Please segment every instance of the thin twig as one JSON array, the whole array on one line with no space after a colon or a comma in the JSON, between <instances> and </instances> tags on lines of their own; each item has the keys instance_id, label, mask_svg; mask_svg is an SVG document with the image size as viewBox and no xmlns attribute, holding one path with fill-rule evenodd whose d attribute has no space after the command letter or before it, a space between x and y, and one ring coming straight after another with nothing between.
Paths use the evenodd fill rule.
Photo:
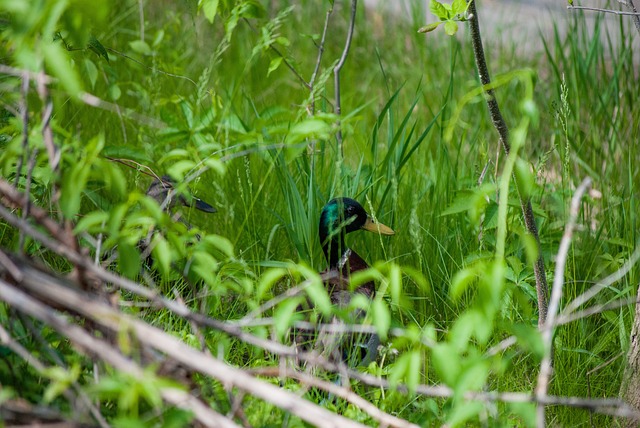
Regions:
<instances>
[{"instance_id":1,"label":"thin twig","mask_svg":"<svg viewBox=\"0 0 640 428\"><path fill-rule=\"evenodd\" d=\"M546 348L545 355L542 360L535 393L538 401L547 394L552 368L552 359L553 351L552 342L553 330L562 294L562 290L564 282L564 272L570 246L580 207L582 197L591 185L591 179L587 176L576 190L571 202L569 218L562 238L560 244L556 261L553 285L548 314L542 334L542 338ZM545 409L544 405L539 405L537 409L537 424L538 428L544 428L546 424L545 419Z\"/></svg>"},{"instance_id":2,"label":"thin twig","mask_svg":"<svg viewBox=\"0 0 640 428\"><path fill-rule=\"evenodd\" d=\"M60 151L54 143L53 134L50 123L53 112L53 103L49 96L47 85L48 80L43 70L37 74L36 81L37 91L41 100L44 105L42 112L42 131L43 141L48 153L50 166L53 171L56 171L60 161L61 155Z\"/></svg>"},{"instance_id":3,"label":"thin twig","mask_svg":"<svg viewBox=\"0 0 640 428\"><path fill-rule=\"evenodd\" d=\"M140 61L134 58L114 49L109 47L105 47L105 49L128 60L132 61L153 72L153 73L157 73L165 75L171 77L182 79L187 81L197 87L196 82L189 77L172 73L159 69L155 67L151 67Z\"/></svg>"},{"instance_id":4,"label":"thin twig","mask_svg":"<svg viewBox=\"0 0 640 428\"><path fill-rule=\"evenodd\" d=\"M269 43L269 48L273 51L281 58L283 63L294 75L297 79L306 89L310 90L312 89L309 83L307 83L303 76L298 72L285 56L285 55L276 48L273 43ZM243 17L243 21L248 25L250 29L256 33L258 33L258 30L254 28L250 21Z\"/></svg>"},{"instance_id":5,"label":"thin twig","mask_svg":"<svg viewBox=\"0 0 640 428\"><path fill-rule=\"evenodd\" d=\"M568 5L567 8L569 10L584 10L593 11L611 14L620 15L624 15L639 16L640 13L636 12L628 12L616 10L607 9L582 6L576 6Z\"/></svg>"},{"instance_id":6,"label":"thin twig","mask_svg":"<svg viewBox=\"0 0 640 428\"><path fill-rule=\"evenodd\" d=\"M632 408L622 400L616 398L592 399L580 397L560 396L550 396L536 397L535 394L516 392L500 392L468 391L462 396L465 400L489 402L524 403L564 406L587 409L598 413L611 414L636 420L640 420L640 412ZM363 373L350 371L351 377L366 385L407 393L410 389L405 385L401 384L392 386L390 382L386 379ZM453 389L444 385L416 385L414 391L418 394L431 397L450 398L457 395Z\"/></svg>"},{"instance_id":7,"label":"thin twig","mask_svg":"<svg viewBox=\"0 0 640 428\"><path fill-rule=\"evenodd\" d=\"M594 285L588 290L577 297L566 306L562 314L563 317L567 317L581 306L597 295L601 291L622 279L633 267L640 259L640 243L638 243L634 251L628 260L616 271Z\"/></svg>"},{"instance_id":8,"label":"thin twig","mask_svg":"<svg viewBox=\"0 0 640 428\"><path fill-rule=\"evenodd\" d=\"M24 190L24 194L31 194L31 185L33 169L34 169L38 152L38 148L34 148L29 159L27 170L27 175ZM29 198L25 201L27 202L22 211L22 217L25 222L29 215L29 211L31 206L31 202ZM20 233L19 238L19 250L22 255L25 251L25 237L24 233Z\"/></svg>"},{"instance_id":9,"label":"thin twig","mask_svg":"<svg viewBox=\"0 0 640 428\"><path fill-rule=\"evenodd\" d=\"M351 13L347 36L344 48L340 59L334 69L334 89L335 105L334 107L335 113L339 118L341 114L341 101L340 96L341 92L340 81L340 72L346 61L350 48L355 26L355 22L357 7L357 0L351 0ZM336 136L338 142L339 154L343 157L343 144L342 133L340 127L340 121L338 118L338 130Z\"/></svg>"},{"instance_id":10,"label":"thin twig","mask_svg":"<svg viewBox=\"0 0 640 428\"><path fill-rule=\"evenodd\" d=\"M572 322L603 312L635 304L637 300L633 297L628 297L619 299L600 305L595 305L580 311L575 311L565 315L564 313L557 318L555 326L563 325Z\"/></svg>"},{"instance_id":11,"label":"thin twig","mask_svg":"<svg viewBox=\"0 0 640 428\"><path fill-rule=\"evenodd\" d=\"M311 111L311 115L315 115L315 97L313 93L316 79L318 72L320 68L322 57L324 53L324 49L327 31L330 18L334 9L332 4L326 14L323 30L320 42L318 46L318 53L314 70L310 79L309 84L310 90L312 94L311 105L310 107Z\"/></svg>"},{"instance_id":12,"label":"thin twig","mask_svg":"<svg viewBox=\"0 0 640 428\"><path fill-rule=\"evenodd\" d=\"M16 173L14 185L17 189L22 172L22 168L24 160L27 155L27 151L29 139L29 123L28 100L28 94L30 78L30 74L23 70L21 78L21 96L19 109L22 120L22 152L19 157L16 169Z\"/></svg>"},{"instance_id":13,"label":"thin twig","mask_svg":"<svg viewBox=\"0 0 640 428\"><path fill-rule=\"evenodd\" d=\"M248 373L257 376L280 377L284 377L296 380L308 387L312 387L319 388L337 397L341 398L367 413L379 422L381 426L416 428L418 426L403 419L400 419L381 410L371 403L349 389L331 382L326 381L299 371L293 370L291 368L273 367L263 367L248 370Z\"/></svg>"}]
</instances>

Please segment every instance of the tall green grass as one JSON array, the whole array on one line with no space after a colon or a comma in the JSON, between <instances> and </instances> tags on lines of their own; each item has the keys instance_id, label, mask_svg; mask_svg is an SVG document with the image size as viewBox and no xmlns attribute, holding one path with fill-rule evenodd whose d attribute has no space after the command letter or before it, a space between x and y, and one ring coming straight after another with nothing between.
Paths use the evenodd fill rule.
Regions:
<instances>
[{"instance_id":1,"label":"tall green grass","mask_svg":"<svg viewBox=\"0 0 640 428\"><path fill-rule=\"evenodd\" d=\"M362 8L358 13L354 43L342 75L344 158L332 138L318 138L315 147L286 143L290 126L305 116L309 93L284 65L267 74L273 51L254 51L260 34L241 20L228 47L223 48L224 28L204 25L191 6L168 2L146 7L146 31L153 53L139 56L129 45L139 34L122 28L137 28L137 3L113 12L111 24L96 35L103 44L140 59L153 70L119 55L98 63L100 72L90 91L145 116L163 120L167 128L142 123L126 112L116 114L70 103L56 106L56 120L63 129L74 129L80 141L102 131L110 151L148 165L161 174L183 159L177 149L202 162L228 155L224 175L210 169L192 184L198 196L219 208L215 216L188 212L189 221L202 229L225 237L235 246L235 260L216 271L221 287L202 290L190 301L219 319L240 319L248 310L242 295L251 293L264 270L292 260L322 271L326 264L318 242L317 225L322 205L334 196L352 196L398 233L390 240L359 233L349 237L349 244L368 261L391 260L420 271L429 284L428 290L407 279L404 284L408 305L393 308L393 325L423 327L432 323L441 338L473 300L471 293L456 301L450 298L450 282L458 270L491 256L495 248L496 196L490 193L483 222L472 221L466 209L447 214L446 210L482 187L478 182L484 170L484 183L497 183L504 159L481 96L470 99L453 125L451 121L464 97L479 86L469 41L438 34L416 34L424 10L414 5L413 23ZM584 227L575 234L566 273L564 304L622 264L638 241L638 150L640 109L637 105L637 70L629 25L621 18L618 35L600 43L601 24L596 23L594 36L585 29L582 14L570 23L568 37L543 37L545 55L541 58L519 58L518 67L536 70L534 99L541 117L529 127L523 155L537 174L533 196L548 275L553 272L555 255L567 217L567 205L576 184L588 174L603 197L585 202L580 219ZM616 397L634 309L625 306L560 327L556 335L552 394L600 397ZM510 206L507 250L508 280L514 291L506 297L503 319L535 326L537 320L533 272L527 261L518 205ZM321 33L326 2L304 2L284 17L278 33L290 41L280 49L298 73L309 79L318 51L312 36ZM450 402L377 391L354 387L390 412L424 424L436 424ZM499 391L531 391L535 385L538 360L521 351L488 384ZM276 363L272 356L213 332L205 338L212 352L220 352L230 363L245 367ZM336 3L322 65L327 68L340 56L346 30L346 10ZM522 116L521 101L526 88L512 80L496 90L508 123L515 128ZM635 294L640 270L636 267L624 280L597 296L599 305ZM550 409L551 424L576 426L590 423L588 412L560 407ZM150 319L190 341L197 342L186 322L153 311ZM280 424L284 416L247 398L257 423ZM333 90L330 78L316 105L320 117L330 117ZM145 191L148 177L127 169L130 190ZM421 381L428 384L440 381L426 354ZM224 403L222 386L204 382L203 394ZM495 75L512 71L511 56L490 63ZM506 421L522 422L501 404L494 411ZM84 203L99 206L111 203L107 195ZM278 2L269 15L275 17L289 2ZM86 52L73 54L77 64L84 64ZM0 234L3 243L13 240L2 228ZM364 417L346 405L343 413ZM390 352L382 371L395 362ZM283 289L295 284L287 279L277 286ZM156 68L194 81L159 73ZM597 423L609 423L606 417L597 417Z\"/></svg>"}]
</instances>

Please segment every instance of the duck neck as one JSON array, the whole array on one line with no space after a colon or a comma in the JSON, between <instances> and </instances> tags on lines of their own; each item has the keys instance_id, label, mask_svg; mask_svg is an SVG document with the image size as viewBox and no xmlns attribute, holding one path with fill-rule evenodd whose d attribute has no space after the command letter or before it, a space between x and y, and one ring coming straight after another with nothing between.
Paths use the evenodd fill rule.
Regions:
<instances>
[{"instance_id":1,"label":"duck neck","mask_svg":"<svg viewBox=\"0 0 640 428\"><path fill-rule=\"evenodd\" d=\"M348 249L345 242L345 233L342 232L329 238L326 230L321 230L319 234L325 256L329 264L329 269L338 268L341 260L343 256Z\"/></svg>"}]
</instances>

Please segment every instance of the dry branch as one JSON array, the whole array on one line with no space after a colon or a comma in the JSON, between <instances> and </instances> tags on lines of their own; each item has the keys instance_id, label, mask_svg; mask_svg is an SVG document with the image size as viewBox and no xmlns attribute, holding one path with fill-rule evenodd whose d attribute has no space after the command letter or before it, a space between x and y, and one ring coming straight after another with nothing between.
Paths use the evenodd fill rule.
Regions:
<instances>
[{"instance_id":1,"label":"dry branch","mask_svg":"<svg viewBox=\"0 0 640 428\"><path fill-rule=\"evenodd\" d=\"M264 400L295 415L308 422L321 427L360 427L363 426L331 412L274 385L255 379L242 370L236 368L191 347L172 336L139 320L120 313L107 304L95 301L59 280L26 264L21 267L23 271L23 278L20 287L41 301L48 302L63 307L114 332L124 329L134 335L143 347L152 348L165 354L185 367L216 379L227 387L237 388ZM91 349L96 357L101 358L118 368L138 376L138 372L131 362L105 344L98 342L77 326L71 325L60 317L56 317L47 308L25 295L16 297L17 290L4 281L0 281L0 298L15 307L50 324L62 334L67 336L84 349ZM33 306L20 304L28 299ZM14 263L21 263L14 259Z\"/></svg>"},{"instance_id":2,"label":"dry branch","mask_svg":"<svg viewBox=\"0 0 640 428\"><path fill-rule=\"evenodd\" d=\"M91 335L81 328L71 323L60 313L51 309L46 305L36 300L32 297L8 283L0 278L0 299L18 310L35 318L54 328L61 334L69 338L74 345L79 351L106 362L114 367L135 377L142 380L145 374L142 368L119 352L110 344ZM197 419L207 427L226 427L239 428L235 424L202 404L197 404L196 398L183 391L175 388L161 388L161 394L164 400L174 405L193 412ZM43 286L52 285L53 281L46 281Z\"/></svg>"},{"instance_id":3,"label":"dry branch","mask_svg":"<svg viewBox=\"0 0 640 428\"><path fill-rule=\"evenodd\" d=\"M569 219L559 246L558 254L556 260L556 266L548 315L542 332L542 336L546 349L546 353L542 360L536 388L536 396L539 400L547 394L551 374L553 349L552 344L553 328L560 303L564 281L564 271L570 245L579 212L580 204L582 197L591 185L591 178L585 178L577 189L571 201ZM544 405L539 405L537 412L537 424L539 428L544 428L545 424L545 410Z\"/></svg>"}]
</instances>

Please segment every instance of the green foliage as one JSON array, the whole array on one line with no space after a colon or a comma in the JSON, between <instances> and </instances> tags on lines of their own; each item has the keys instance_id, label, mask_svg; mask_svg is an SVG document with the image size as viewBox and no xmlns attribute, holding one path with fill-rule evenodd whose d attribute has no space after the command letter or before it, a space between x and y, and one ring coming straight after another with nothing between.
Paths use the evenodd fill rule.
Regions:
<instances>
[{"instance_id":1,"label":"green foliage","mask_svg":"<svg viewBox=\"0 0 640 428\"><path fill-rule=\"evenodd\" d=\"M33 83L28 90L28 148L24 151L20 79L2 75L3 109L0 119L0 171L23 190L31 170L31 201L76 224L73 232L96 260L111 261L111 270L147 283L172 298L179 295L189 307L226 321L252 321L246 331L287 342L291 327L302 318L299 307L309 308L311 322L336 318L351 324L355 310L367 309L362 324L373 327L385 342L379 359L362 369L408 387L409 395L352 384L353 389L386 411L424 425L535 425L535 408L528 404L488 404L464 399L465 391L531 391L544 348L538 331L532 263L538 250L523 228L517 193L532 200L542 239L542 254L551 273L574 184L588 173L599 184L604 196L585 205L566 270L566 302L624 263L638 238L637 153L630 141L638 141L639 118L630 38L621 36L619 56L606 56L607 48L575 23L568 39L545 40L546 57L539 61L519 58L515 65L499 52L492 87L512 128L513 155L495 160L497 138L485 111L483 90L477 82L468 44L452 38L428 40L392 22L380 29L359 16L353 50L343 71L342 118L333 114L331 73L344 43L344 24L332 20L315 88L307 90L289 68L308 80L315 67L322 19L333 2L305 2L304 7L277 9L257 1L201 0L195 4L144 5L144 23L121 2L0 0L0 53L9 67L50 74L49 96L53 104L52 130L61 155L58 167L52 166L43 134L45 103ZM103 403L107 418L115 426L177 426L189 424L192 416L163 404L158 390L174 386L150 368L141 380L110 369L94 385L91 359L76 354L57 334L46 330L42 333L68 365L37 374L10 352L0 367L1 383L34 402L62 403L62 394L74 381ZM583 380L589 373L592 396L616 396L622 361L601 365L626 350L632 311L622 307L561 327L557 332L553 394L586 396ZM359 295L345 309L334 308L317 272L326 266L316 234L320 209L328 199L341 195L357 198L376 218L398 230L394 240L353 234L347 243L373 266L352 276L351 288L375 279L378 291L372 302ZM206 215L187 207L176 208L190 228L144 193L150 181L145 167L178 179L177 194L192 193L218 207L218 214ZM205 346L233 366L255 368L279 364L273 355L216 331L205 330ZM195 346L198 341L188 322L163 310L135 308L136 298L125 293L132 312ZM440 20L419 30L430 31L441 25L452 36L466 19L467 2L455 0L450 4L431 1L430 10ZM295 425L301 422L253 397L244 398L251 425ZM223 414L231 410L223 386L198 377L202 398ZM634 295L638 269L596 298L599 305ZM27 239L26 251L64 274L69 268L65 261ZM555 407L548 410L558 425L587 423L588 413ZM435 399L417 394L419 385L441 383L454 389L453 399ZM0 223L1 248L16 251L20 241L16 230ZM132 358L138 358L135 340L125 328L116 342ZM76 101L83 90L111 103L99 108ZM338 402L344 414L374 425L360 409ZM339 125L344 137L344 157L338 152L334 135ZM497 353L493 348L510 335L517 344ZM302 293L279 301L283 292L305 283ZM25 339L23 346L42 356L41 344ZM14 337L29 337L18 322L11 321ZM144 240L148 241L151 258L142 257ZM319 403L325 398L309 392L307 397ZM300 388L295 382L285 381L284 388ZM10 319L5 306L0 319Z\"/></svg>"},{"instance_id":2,"label":"green foliage","mask_svg":"<svg viewBox=\"0 0 640 428\"><path fill-rule=\"evenodd\" d=\"M447 3L443 3L436 0L430 0L429 7L431 13L437 17L440 21L435 22L422 27L417 31L420 33L426 33L434 31L439 25L444 24L444 30L447 35L452 36L457 33L459 26L458 22L463 22L467 20L466 13L471 2L467 3L467 0L454 0L451 4Z\"/></svg>"}]
</instances>

